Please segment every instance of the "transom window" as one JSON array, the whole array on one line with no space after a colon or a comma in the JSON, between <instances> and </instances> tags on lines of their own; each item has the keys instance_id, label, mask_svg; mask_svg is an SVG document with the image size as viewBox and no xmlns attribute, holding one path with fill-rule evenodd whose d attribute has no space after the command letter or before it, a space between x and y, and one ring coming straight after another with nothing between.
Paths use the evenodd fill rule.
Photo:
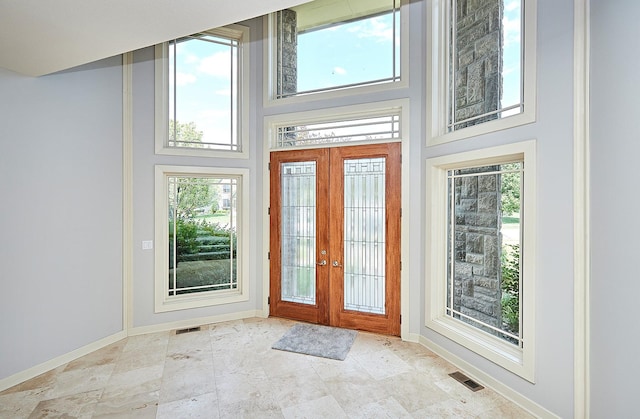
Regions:
<instances>
[{"instance_id":1,"label":"transom window","mask_svg":"<svg viewBox=\"0 0 640 419\"><path fill-rule=\"evenodd\" d=\"M338 143L356 142L360 141L393 140L400 138L400 113L377 116L364 116L351 119L303 124L291 126L278 126L277 131L277 147L289 147Z\"/></svg>"},{"instance_id":2,"label":"transom window","mask_svg":"<svg viewBox=\"0 0 640 419\"><path fill-rule=\"evenodd\" d=\"M246 251L246 202L244 181L247 169L239 169L186 168L166 166L156 166L156 192L160 200L156 204L157 241L156 252L156 310L161 311L241 300L245 298L246 288L242 274L246 269Z\"/></svg>"},{"instance_id":3,"label":"transom window","mask_svg":"<svg viewBox=\"0 0 640 419\"><path fill-rule=\"evenodd\" d=\"M274 13L271 17L275 32L272 38L275 69L272 94L275 99L359 86L399 81L401 76L400 45L400 0L373 0L369 1L339 0L316 0L312 2Z\"/></svg>"},{"instance_id":4,"label":"transom window","mask_svg":"<svg viewBox=\"0 0 640 419\"><path fill-rule=\"evenodd\" d=\"M164 154L203 155L221 153L242 154L244 133L248 106L246 98L248 79L246 73L248 66L248 29L238 25L232 25L195 34L161 44L156 48L157 60L157 115L156 152Z\"/></svg>"}]
</instances>

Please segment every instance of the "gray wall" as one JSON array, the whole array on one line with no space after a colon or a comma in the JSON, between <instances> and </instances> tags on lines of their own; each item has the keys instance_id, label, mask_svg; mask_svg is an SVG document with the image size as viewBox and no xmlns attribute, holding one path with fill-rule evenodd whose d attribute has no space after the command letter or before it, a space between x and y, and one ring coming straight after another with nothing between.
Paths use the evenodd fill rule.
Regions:
<instances>
[{"instance_id":1,"label":"gray wall","mask_svg":"<svg viewBox=\"0 0 640 419\"><path fill-rule=\"evenodd\" d=\"M65 72L39 78L26 77L0 69L0 118L2 129L0 136L0 233L0 285L0 380L7 377L101 339L122 330L122 82L121 58L117 57Z\"/></svg>"},{"instance_id":2,"label":"gray wall","mask_svg":"<svg viewBox=\"0 0 640 419\"><path fill-rule=\"evenodd\" d=\"M637 103L640 83L637 69L640 65L638 51L640 3L635 0L592 0L591 69L591 235L592 257L591 348L592 418L609 418L638 417L636 379L640 370L638 320L639 312L637 296L640 291L639 275L636 266L640 228L637 221L637 211L640 206L638 187L639 176L635 169L634 161L640 153L640 122Z\"/></svg>"},{"instance_id":3,"label":"gray wall","mask_svg":"<svg viewBox=\"0 0 640 419\"><path fill-rule=\"evenodd\" d=\"M538 176L537 181L537 203L538 217L536 229L538 248L536 267L536 347L535 384L529 383L428 329L422 328L423 335L557 415L567 418L573 416L573 224L572 189L573 165L573 1L538 0L537 66L538 70L537 98L538 110L536 123L425 149L424 154L428 157L447 154L531 139L537 139Z\"/></svg>"}]
</instances>

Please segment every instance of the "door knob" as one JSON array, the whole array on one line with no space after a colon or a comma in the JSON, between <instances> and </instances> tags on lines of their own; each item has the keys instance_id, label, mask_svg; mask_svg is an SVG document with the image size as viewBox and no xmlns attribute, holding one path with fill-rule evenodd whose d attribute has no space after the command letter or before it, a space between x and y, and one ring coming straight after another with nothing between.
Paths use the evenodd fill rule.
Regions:
<instances>
[{"instance_id":1,"label":"door knob","mask_svg":"<svg viewBox=\"0 0 640 419\"><path fill-rule=\"evenodd\" d=\"M336 260L335 259L332 263L332 266L335 267L341 267L342 265Z\"/></svg>"},{"instance_id":2,"label":"door knob","mask_svg":"<svg viewBox=\"0 0 640 419\"><path fill-rule=\"evenodd\" d=\"M317 265L323 266L327 265L327 261L328 260L324 259L319 262L317 262Z\"/></svg>"}]
</instances>

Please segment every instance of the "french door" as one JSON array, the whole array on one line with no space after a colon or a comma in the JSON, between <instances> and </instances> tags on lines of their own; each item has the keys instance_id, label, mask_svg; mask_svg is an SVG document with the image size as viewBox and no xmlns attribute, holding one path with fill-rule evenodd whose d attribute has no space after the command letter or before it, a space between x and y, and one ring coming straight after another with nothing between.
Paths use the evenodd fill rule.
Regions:
<instances>
[{"instance_id":1,"label":"french door","mask_svg":"<svg viewBox=\"0 0 640 419\"><path fill-rule=\"evenodd\" d=\"M270 315L315 323L395 335L400 335L400 143L381 144L272 152L270 158L271 193L270 212L271 221L270 242Z\"/></svg>"}]
</instances>

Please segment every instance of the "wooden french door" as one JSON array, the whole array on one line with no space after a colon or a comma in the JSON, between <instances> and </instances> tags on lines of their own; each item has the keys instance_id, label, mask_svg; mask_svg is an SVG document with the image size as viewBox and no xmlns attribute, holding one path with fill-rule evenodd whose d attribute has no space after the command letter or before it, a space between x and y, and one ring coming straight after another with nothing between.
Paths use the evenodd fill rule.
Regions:
<instances>
[{"instance_id":1,"label":"wooden french door","mask_svg":"<svg viewBox=\"0 0 640 419\"><path fill-rule=\"evenodd\" d=\"M270 218L270 315L315 323L395 335L400 335L400 142L369 145L272 152L270 158L271 187Z\"/></svg>"}]
</instances>

